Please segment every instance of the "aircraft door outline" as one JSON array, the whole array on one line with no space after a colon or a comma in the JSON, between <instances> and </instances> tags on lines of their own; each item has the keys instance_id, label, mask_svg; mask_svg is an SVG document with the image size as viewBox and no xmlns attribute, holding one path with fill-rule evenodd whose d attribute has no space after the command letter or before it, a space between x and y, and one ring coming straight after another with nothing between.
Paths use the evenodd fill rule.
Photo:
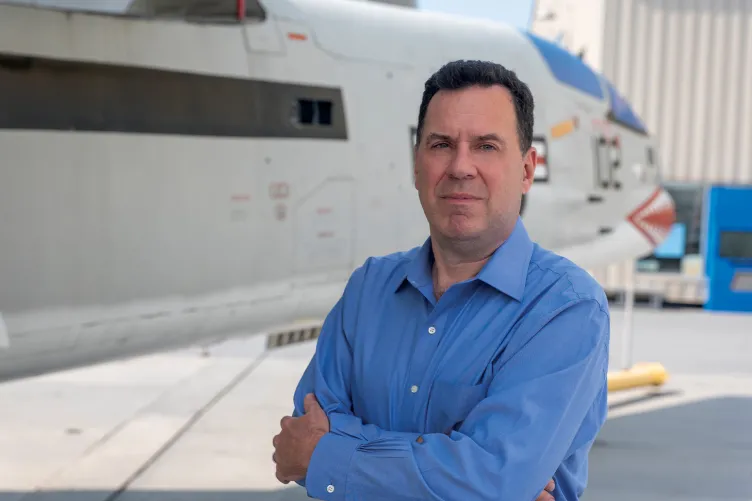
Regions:
<instances>
[{"instance_id":1,"label":"aircraft door outline","mask_svg":"<svg viewBox=\"0 0 752 501\"><path fill-rule=\"evenodd\" d=\"M295 248L293 273L298 274L312 274L352 268L354 260L354 242L355 220L353 205L353 176L337 175L323 179L295 202L293 219Z\"/></svg>"}]
</instances>

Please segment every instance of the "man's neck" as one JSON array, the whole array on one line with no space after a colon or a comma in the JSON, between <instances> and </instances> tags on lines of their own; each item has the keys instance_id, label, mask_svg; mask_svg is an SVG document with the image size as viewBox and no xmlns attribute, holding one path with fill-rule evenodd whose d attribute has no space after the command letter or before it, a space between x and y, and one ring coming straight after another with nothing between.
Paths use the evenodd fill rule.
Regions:
<instances>
[{"instance_id":1,"label":"man's neck","mask_svg":"<svg viewBox=\"0 0 752 501\"><path fill-rule=\"evenodd\" d=\"M456 243L445 241L440 238L432 238L432 247L434 259L432 271L435 298L439 299L451 285L467 280L477 275L503 241L499 241L470 243L464 242L460 245Z\"/></svg>"}]
</instances>

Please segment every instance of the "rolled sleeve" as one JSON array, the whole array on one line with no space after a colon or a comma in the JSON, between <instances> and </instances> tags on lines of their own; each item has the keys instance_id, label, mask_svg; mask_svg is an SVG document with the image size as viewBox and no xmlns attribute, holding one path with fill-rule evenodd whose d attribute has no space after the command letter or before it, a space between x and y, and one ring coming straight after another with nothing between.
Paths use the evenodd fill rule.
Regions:
<instances>
[{"instance_id":1,"label":"rolled sleeve","mask_svg":"<svg viewBox=\"0 0 752 501\"><path fill-rule=\"evenodd\" d=\"M319 441L312 455L305 480L305 484L308 495L316 499L327 501L344 501L347 497L347 478L353 456L360 442L355 439L327 433Z\"/></svg>"}]
</instances>

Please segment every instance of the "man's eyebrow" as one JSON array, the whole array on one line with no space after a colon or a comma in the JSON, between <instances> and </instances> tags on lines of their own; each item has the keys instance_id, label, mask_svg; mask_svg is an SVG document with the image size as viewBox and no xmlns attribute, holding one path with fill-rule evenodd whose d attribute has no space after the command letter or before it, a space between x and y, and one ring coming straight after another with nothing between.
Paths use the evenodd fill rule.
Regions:
<instances>
[{"instance_id":1,"label":"man's eyebrow","mask_svg":"<svg viewBox=\"0 0 752 501\"><path fill-rule=\"evenodd\" d=\"M437 133L431 133L427 135L426 139L427 141L438 140L449 141L453 141L453 140L449 135Z\"/></svg>"},{"instance_id":2,"label":"man's eyebrow","mask_svg":"<svg viewBox=\"0 0 752 501\"><path fill-rule=\"evenodd\" d=\"M482 136L477 136L475 139L479 141L494 141L498 142L502 144L506 144L505 140L496 134L494 133L489 133L491 134L480 135Z\"/></svg>"},{"instance_id":3,"label":"man's eyebrow","mask_svg":"<svg viewBox=\"0 0 752 501\"><path fill-rule=\"evenodd\" d=\"M473 140L482 142L485 141L495 141L505 146L506 141L498 135L494 133L490 133L482 135L473 137ZM432 132L426 136L426 141L432 141L437 140L450 142L454 142L454 139L450 135Z\"/></svg>"}]
</instances>

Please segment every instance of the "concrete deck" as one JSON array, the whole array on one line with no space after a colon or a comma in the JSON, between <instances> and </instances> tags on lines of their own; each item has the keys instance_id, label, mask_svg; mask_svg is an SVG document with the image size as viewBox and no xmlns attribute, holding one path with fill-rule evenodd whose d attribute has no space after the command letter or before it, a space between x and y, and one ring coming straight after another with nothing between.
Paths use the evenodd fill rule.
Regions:
<instances>
[{"instance_id":1,"label":"concrete deck","mask_svg":"<svg viewBox=\"0 0 752 501\"><path fill-rule=\"evenodd\" d=\"M262 336L227 342L212 348L208 357L195 348L77 370L0 385L0 501L174 501L272 501L308 499L303 489L279 485L274 476L271 439L277 431L280 417L290 412L293 390L312 353L312 342L265 353ZM752 501L752 316L712 314L697 310L665 311L637 310L635 318L634 361L661 361L671 374L668 384L659 392L636 390L612 395L610 417L592 453L590 484L585 499L666 501L674 499ZM622 314L613 308L612 365L619 370Z\"/></svg>"}]
</instances>

